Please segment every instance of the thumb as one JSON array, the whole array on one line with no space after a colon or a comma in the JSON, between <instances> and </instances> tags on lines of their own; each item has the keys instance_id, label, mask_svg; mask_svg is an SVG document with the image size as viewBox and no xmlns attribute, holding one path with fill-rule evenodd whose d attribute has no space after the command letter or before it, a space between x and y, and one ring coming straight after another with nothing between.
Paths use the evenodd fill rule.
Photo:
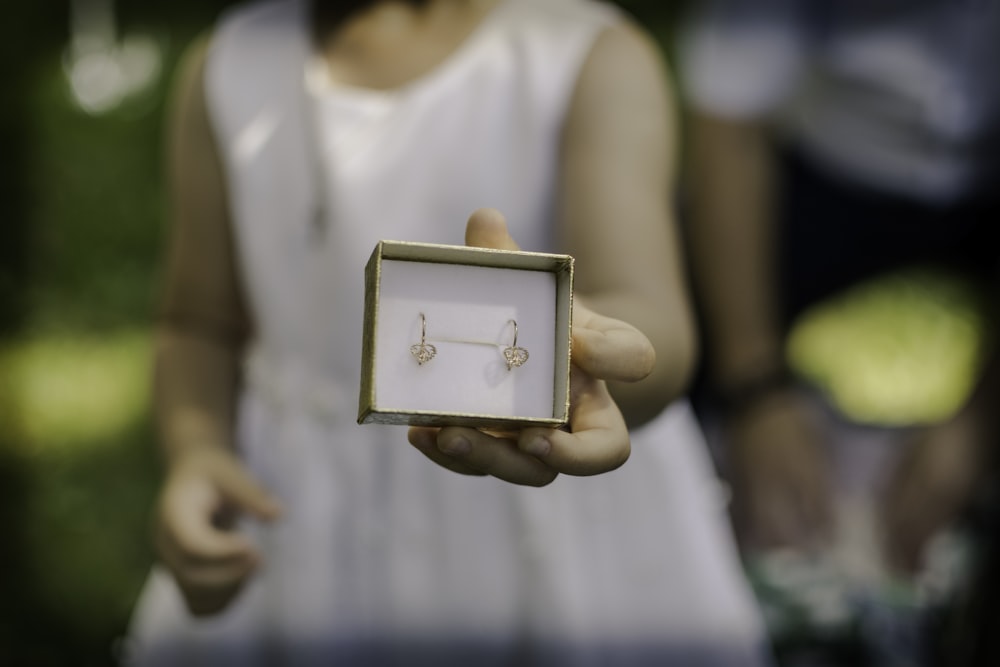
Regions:
<instances>
[{"instance_id":1,"label":"thumb","mask_svg":"<svg viewBox=\"0 0 1000 667\"><path fill-rule=\"evenodd\" d=\"M260 519L268 521L279 518L283 510L280 502L250 476L241 467L231 466L220 470L217 480L220 490L238 509L246 512Z\"/></svg>"},{"instance_id":2,"label":"thumb","mask_svg":"<svg viewBox=\"0 0 1000 667\"><path fill-rule=\"evenodd\" d=\"M515 251L521 249L509 234L504 216L497 209L483 208L473 212L467 223L465 238L466 246Z\"/></svg>"},{"instance_id":3,"label":"thumb","mask_svg":"<svg viewBox=\"0 0 1000 667\"><path fill-rule=\"evenodd\" d=\"M600 379L627 382L636 382L648 376L653 369L656 357L653 345L646 336L633 326L620 320L596 314L579 303L574 306L573 349L573 363L591 375Z\"/></svg>"}]
</instances>

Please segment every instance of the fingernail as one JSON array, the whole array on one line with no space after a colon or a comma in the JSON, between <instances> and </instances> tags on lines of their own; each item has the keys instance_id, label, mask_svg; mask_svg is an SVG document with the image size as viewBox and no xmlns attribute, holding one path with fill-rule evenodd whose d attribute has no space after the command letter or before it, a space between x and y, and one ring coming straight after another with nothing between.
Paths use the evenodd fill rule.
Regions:
<instances>
[{"instance_id":1,"label":"fingernail","mask_svg":"<svg viewBox=\"0 0 1000 667\"><path fill-rule=\"evenodd\" d=\"M439 449L444 453L452 455L463 455L468 453L471 449L471 444L469 440L463 437L457 437L439 444Z\"/></svg>"},{"instance_id":2,"label":"fingernail","mask_svg":"<svg viewBox=\"0 0 1000 667\"><path fill-rule=\"evenodd\" d=\"M551 448L551 444L548 439L543 436L536 436L523 445L522 451L537 457L543 457L549 454Z\"/></svg>"}]
</instances>

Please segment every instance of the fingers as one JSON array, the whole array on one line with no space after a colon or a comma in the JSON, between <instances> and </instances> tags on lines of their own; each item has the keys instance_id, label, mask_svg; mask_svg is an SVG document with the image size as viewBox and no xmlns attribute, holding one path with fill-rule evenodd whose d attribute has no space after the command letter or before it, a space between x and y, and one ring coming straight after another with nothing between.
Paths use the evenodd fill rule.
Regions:
<instances>
[{"instance_id":1,"label":"fingers","mask_svg":"<svg viewBox=\"0 0 1000 667\"><path fill-rule=\"evenodd\" d=\"M508 232L504 216L499 211L489 208L475 210L467 222L465 241L467 246L505 250L516 250L520 249Z\"/></svg>"},{"instance_id":2,"label":"fingers","mask_svg":"<svg viewBox=\"0 0 1000 667\"><path fill-rule=\"evenodd\" d=\"M219 487L226 499L239 511L248 513L261 520L270 521L279 518L282 512L281 503L250 476L246 474L242 466L226 466L219 469L216 474Z\"/></svg>"},{"instance_id":3,"label":"fingers","mask_svg":"<svg viewBox=\"0 0 1000 667\"><path fill-rule=\"evenodd\" d=\"M917 572L921 565L924 547L934 531L936 517L919 514L923 504L919 498L914 501L909 501L905 498L910 494L900 494L886 510L883 519L885 527L884 534L886 559L891 567L899 573L911 575Z\"/></svg>"},{"instance_id":4,"label":"fingers","mask_svg":"<svg viewBox=\"0 0 1000 667\"><path fill-rule=\"evenodd\" d=\"M459 427L447 427L439 430L431 429L410 429L410 441L429 458L444 467L461 474L480 475L489 475L511 483L529 486L543 486L552 482L559 473L534 456L518 449L517 441L510 438L499 437L475 429Z\"/></svg>"},{"instance_id":5,"label":"fingers","mask_svg":"<svg viewBox=\"0 0 1000 667\"><path fill-rule=\"evenodd\" d=\"M235 531L220 529L215 520L221 514L248 513L264 520L276 519L281 511L280 504L248 475L239 463L228 456L219 459L203 458L194 464L184 464L170 478L162 496L160 508L161 523L167 539L164 544L175 556L176 565L184 567L206 564L230 564L234 562L254 563L258 555L246 537Z\"/></svg>"},{"instance_id":6,"label":"fingers","mask_svg":"<svg viewBox=\"0 0 1000 667\"><path fill-rule=\"evenodd\" d=\"M830 536L828 529L830 518L824 490L819 486L803 488L793 486L781 487L777 482L771 488L754 490L753 497L743 499L744 506L742 516L745 522L739 528L741 539L751 550L765 550L787 547L813 551L822 547Z\"/></svg>"},{"instance_id":7,"label":"fingers","mask_svg":"<svg viewBox=\"0 0 1000 667\"><path fill-rule=\"evenodd\" d=\"M991 441L983 428L982 416L977 409L967 408L950 420L938 425L917 431L912 441L908 442L888 481L882 502L886 556L891 566L904 574L915 574L923 565L927 546L935 536L954 524L982 482L983 454L982 445Z\"/></svg>"},{"instance_id":8,"label":"fingers","mask_svg":"<svg viewBox=\"0 0 1000 667\"><path fill-rule=\"evenodd\" d=\"M518 447L519 441L512 438L497 437L474 429L453 427L442 429L438 436L438 448L453 457L460 459L462 463L470 468L508 482L522 485L540 487L550 483L559 475L557 471L531 453L523 451Z\"/></svg>"},{"instance_id":9,"label":"fingers","mask_svg":"<svg viewBox=\"0 0 1000 667\"><path fill-rule=\"evenodd\" d=\"M886 558L890 566L899 573L912 575L919 571L923 560L925 547L934 535L953 519L961 503L955 502L942 489L919 456L904 456L892 479L883 502L882 516ZM919 443L916 447L911 443L911 450L919 448Z\"/></svg>"},{"instance_id":10,"label":"fingers","mask_svg":"<svg viewBox=\"0 0 1000 667\"><path fill-rule=\"evenodd\" d=\"M248 545L224 557L214 554L209 557L180 545L167 531L161 531L157 543L157 549L164 564L173 574L190 612L197 617L219 612L233 599L258 566L259 558L255 550Z\"/></svg>"},{"instance_id":11,"label":"fingers","mask_svg":"<svg viewBox=\"0 0 1000 667\"><path fill-rule=\"evenodd\" d=\"M930 532L926 526L932 523L936 502L927 503L924 497L923 484L914 483L913 463L904 458L895 478L890 486L883 509L884 535L886 558L892 568L906 574L913 574L919 567L923 545Z\"/></svg>"},{"instance_id":12,"label":"fingers","mask_svg":"<svg viewBox=\"0 0 1000 667\"><path fill-rule=\"evenodd\" d=\"M156 544L161 560L173 574L192 614L205 615L220 611L235 596L258 566L260 559L256 550L247 539L238 533L218 530L213 527L209 518L200 516L193 516L187 520L165 525L158 531Z\"/></svg>"},{"instance_id":13,"label":"fingers","mask_svg":"<svg viewBox=\"0 0 1000 667\"><path fill-rule=\"evenodd\" d=\"M259 565L260 557L256 548L246 536L234 530L227 529L219 517L245 513L266 520L277 518L281 511L280 504L248 475L239 461L228 451L203 451L182 460L172 469L160 499L156 546L161 559L174 576L192 613L202 615L217 612L234 597L247 579Z\"/></svg>"},{"instance_id":14,"label":"fingers","mask_svg":"<svg viewBox=\"0 0 1000 667\"><path fill-rule=\"evenodd\" d=\"M525 428L515 435L503 437L469 428L449 427L440 429L410 428L409 441L427 457L442 466L457 473L471 475L489 475L520 485L543 486L552 482L559 473L578 475L594 475L612 470L622 465L630 455L630 441L626 424L605 385L574 368L573 411L570 421L570 432L541 427Z\"/></svg>"},{"instance_id":15,"label":"fingers","mask_svg":"<svg viewBox=\"0 0 1000 667\"><path fill-rule=\"evenodd\" d=\"M169 537L168 546L177 553L177 560L185 564L190 563L213 562L252 557L254 553L253 547L244 536L236 532L218 529L212 521L216 511L216 503L208 497L204 499L197 497L197 488L182 492L166 494L161 511L165 528Z\"/></svg>"},{"instance_id":16,"label":"fingers","mask_svg":"<svg viewBox=\"0 0 1000 667\"><path fill-rule=\"evenodd\" d=\"M421 427L410 427L408 435L409 442L426 456L439 465L459 474L482 476L488 473L477 470L463 463L460 454L456 455L454 446L451 453L446 453L438 448L438 434L441 429Z\"/></svg>"},{"instance_id":17,"label":"fingers","mask_svg":"<svg viewBox=\"0 0 1000 667\"><path fill-rule=\"evenodd\" d=\"M636 328L620 320L599 315L581 305L574 307L573 348L573 363L594 377L604 380L631 382L639 381L649 375L655 364L655 351L649 339Z\"/></svg>"},{"instance_id":18,"label":"fingers","mask_svg":"<svg viewBox=\"0 0 1000 667\"><path fill-rule=\"evenodd\" d=\"M763 398L728 423L728 462L733 491L733 507L734 521L741 544L750 550L789 547L812 551L822 548L830 538L833 525L832 496L829 478L830 470L823 443L823 437L799 394L790 391L775 393Z\"/></svg>"},{"instance_id":19,"label":"fingers","mask_svg":"<svg viewBox=\"0 0 1000 667\"><path fill-rule=\"evenodd\" d=\"M737 530L743 543L752 550L765 550L788 547L812 552L823 548L831 537L832 514L828 489L821 483L804 479L773 478L766 481L757 481L754 489L744 492L738 499L739 506Z\"/></svg>"},{"instance_id":20,"label":"fingers","mask_svg":"<svg viewBox=\"0 0 1000 667\"><path fill-rule=\"evenodd\" d=\"M629 458L631 447L627 426L621 413L608 391L606 384L574 368L572 382L573 406L569 431L533 428L523 431L519 440L522 447L532 452L548 465L561 472L574 475L592 475L610 471L622 465Z\"/></svg>"},{"instance_id":21,"label":"fingers","mask_svg":"<svg viewBox=\"0 0 1000 667\"><path fill-rule=\"evenodd\" d=\"M787 498L770 493L756 494L742 496L735 510L736 527L741 543L750 551L766 551L777 548L802 546L798 528L800 522Z\"/></svg>"}]
</instances>

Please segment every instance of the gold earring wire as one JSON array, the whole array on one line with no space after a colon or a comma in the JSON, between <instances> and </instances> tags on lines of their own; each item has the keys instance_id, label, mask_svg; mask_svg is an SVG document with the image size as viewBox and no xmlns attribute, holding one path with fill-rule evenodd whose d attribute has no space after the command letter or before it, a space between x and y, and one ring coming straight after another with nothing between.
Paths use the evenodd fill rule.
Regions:
<instances>
[{"instance_id":1,"label":"gold earring wire","mask_svg":"<svg viewBox=\"0 0 1000 667\"><path fill-rule=\"evenodd\" d=\"M421 321L421 339L419 344L415 344L410 347L410 354L418 361L418 365L422 365L435 357L437 351L435 346L426 342L426 319L423 313L420 313Z\"/></svg>"},{"instance_id":2,"label":"gold earring wire","mask_svg":"<svg viewBox=\"0 0 1000 667\"><path fill-rule=\"evenodd\" d=\"M519 367L526 363L529 356L528 351L524 348L517 346L518 327L516 321L512 319L508 321L513 325L514 331L513 340L511 345L503 349L503 355L509 372L513 367Z\"/></svg>"}]
</instances>

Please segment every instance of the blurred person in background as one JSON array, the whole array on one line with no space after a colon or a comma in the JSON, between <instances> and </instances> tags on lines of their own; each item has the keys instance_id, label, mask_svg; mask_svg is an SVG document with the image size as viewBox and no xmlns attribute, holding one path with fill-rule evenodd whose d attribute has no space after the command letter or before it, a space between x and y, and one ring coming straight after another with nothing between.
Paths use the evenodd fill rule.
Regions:
<instances>
[{"instance_id":1,"label":"blurred person in background","mask_svg":"<svg viewBox=\"0 0 1000 667\"><path fill-rule=\"evenodd\" d=\"M580 0L513 0L337 3L276 1L244 5L225 15L208 43L195 48L181 74L170 145L174 231L157 352L157 410L167 467L156 520L161 566L154 571L137 605L128 650L130 664L469 664L758 665L767 661L762 629L740 573L700 431L681 396L695 359L695 338L670 204L676 146L669 86L656 50L644 34L609 5ZM364 264L380 238L461 244L475 246L566 251L576 257L571 421L569 430L528 429L504 439L466 428L412 428L407 449L400 428L356 425L354 411L360 367Z\"/></svg>"},{"instance_id":2,"label":"blurred person in background","mask_svg":"<svg viewBox=\"0 0 1000 667\"><path fill-rule=\"evenodd\" d=\"M831 439L811 397L799 389L786 363L785 346L790 327L807 308L862 281L908 265L937 265L970 277L987 290L996 290L998 252L994 231L1000 215L1000 80L995 71L1000 58L1000 4L938 0L867 2L835 0L705 0L696 4L682 31L679 45L682 86L690 111L689 225L690 259L705 330L706 418L721 424L724 463L733 491L732 514L740 543L747 555L789 548L808 554L823 554L836 532L832 474L827 441ZM952 419L920 431L888 473L877 518L887 569L893 576L913 577L921 570L929 541L956 520L981 482L985 449L996 442L996 393L984 385Z\"/></svg>"}]
</instances>

